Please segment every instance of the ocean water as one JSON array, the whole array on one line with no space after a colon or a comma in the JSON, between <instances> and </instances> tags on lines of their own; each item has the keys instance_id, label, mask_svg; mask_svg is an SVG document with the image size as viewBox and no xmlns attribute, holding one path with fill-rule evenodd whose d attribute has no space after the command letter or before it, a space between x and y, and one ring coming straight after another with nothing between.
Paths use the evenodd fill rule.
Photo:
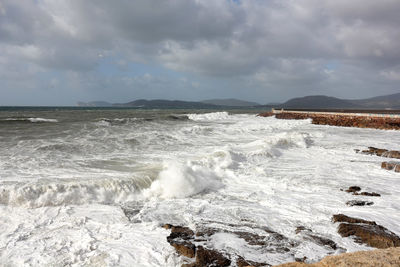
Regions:
<instances>
[{"instance_id":1,"label":"ocean water","mask_svg":"<svg viewBox=\"0 0 400 267\"><path fill-rule=\"evenodd\" d=\"M356 243L353 239L340 237L331 219L333 214L341 213L375 221L400 236L400 174L380 169L383 158L355 153L354 149L364 149L370 146L400 150L400 132L379 130L312 125L310 120L278 120L272 117L266 118L243 112L180 110L83 109L14 109L0 110L0 266L180 266L184 261L166 241L169 231L161 227L165 223L188 226L194 229L212 227L226 231L213 235L206 246L254 261L278 264L305 257L310 262L316 261L327 255L371 249ZM265 227L286 237L282 240L271 240L269 247L252 245L232 232L241 231L257 234ZM339 249L335 250L315 242L303 234L295 234L297 226L305 226L321 237L330 239L337 243ZM351 195L340 190L356 184L365 191L381 193L382 197L360 197ZM374 202L373 206L347 207L346 201L360 198Z\"/></svg>"}]
</instances>

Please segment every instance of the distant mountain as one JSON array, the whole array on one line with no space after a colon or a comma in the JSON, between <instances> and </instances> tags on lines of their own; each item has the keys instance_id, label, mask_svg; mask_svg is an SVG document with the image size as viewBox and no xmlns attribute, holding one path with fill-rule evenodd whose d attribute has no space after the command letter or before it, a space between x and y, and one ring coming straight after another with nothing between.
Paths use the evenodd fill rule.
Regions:
<instances>
[{"instance_id":1,"label":"distant mountain","mask_svg":"<svg viewBox=\"0 0 400 267\"><path fill-rule=\"evenodd\" d=\"M246 101L231 98L227 99L212 99L200 101L203 103L216 105L221 106L240 107L246 107L257 106L261 105L259 103Z\"/></svg>"},{"instance_id":2,"label":"distant mountain","mask_svg":"<svg viewBox=\"0 0 400 267\"><path fill-rule=\"evenodd\" d=\"M196 108L219 108L219 106L200 102L181 101L179 100L160 100L162 99L155 100L151 100L139 99L141 100L130 101L132 102L118 104L114 104L113 106L124 107L132 107L153 108L185 108L189 109Z\"/></svg>"},{"instance_id":3,"label":"distant mountain","mask_svg":"<svg viewBox=\"0 0 400 267\"><path fill-rule=\"evenodd\" d=\"M78 102L77 105L83 107L108 107L112 106L112 104L108 102L102 101L92 101L90 102Z\"/></svg>"},{"instance_id":4,"label":"distant mountain","mask_svg":"<svg viewBox=\"0 0 400 267\"><path fill-rule=\"evenodd\" d=\"M398 94L394 94L364 99L354 100L342 99L321 95L300 97L291 99L284 103L274 106L277 108L305 109L400 109L400 93L396 93Z\"/></svg>"},{"instance_id":5,"label":"distant mountain","mask_svg":"<svg viewBox=\"0 0 400 267\"><path fill-rule=\"evenodd\" d=\"M282 104L278 106L284 108L300 109L304 108L315 109L327 109L344 108L348 109L355 108L360 108L360 106L355 104L348 100L339 99L339 98L325 96L321 95L315 96L308 96L297 98L293 98Z\"/></svg>"},{"instance_id":6,"label":"distant mountain","mask_svg":"<svg viewBox=\"0 0 400 267\"><path fill-rule=\"evenodd\" d=\"M387 95L383 96L379 96L371 98L358 100L351 100L352 102L360 105L366 108L387 109L400 109L400 93L396 93L396 94Z\"/></svg>"}]
</instances>

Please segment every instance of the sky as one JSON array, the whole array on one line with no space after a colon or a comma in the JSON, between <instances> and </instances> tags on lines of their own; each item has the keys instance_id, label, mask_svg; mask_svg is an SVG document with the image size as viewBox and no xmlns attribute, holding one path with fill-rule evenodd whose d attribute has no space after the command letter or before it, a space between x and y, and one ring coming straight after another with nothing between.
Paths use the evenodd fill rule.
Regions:
<instances>
[{"instance_id":1,"label":"sky","mask_svg":"<svg viewBox=\"0 0 400 267\"><path fill-rule=\"evenodd\" d=\"M167 0L0 0L0 105L75 105L79 101L93 101L102 100L114 103L123 103L138 99L174 99L195 101L216 98L236 98L260 103L281 102L291 98L309 95L325 95L351 99L357 99L400 92L400 0L394 0Z\"/></svg>"}]
</instances>

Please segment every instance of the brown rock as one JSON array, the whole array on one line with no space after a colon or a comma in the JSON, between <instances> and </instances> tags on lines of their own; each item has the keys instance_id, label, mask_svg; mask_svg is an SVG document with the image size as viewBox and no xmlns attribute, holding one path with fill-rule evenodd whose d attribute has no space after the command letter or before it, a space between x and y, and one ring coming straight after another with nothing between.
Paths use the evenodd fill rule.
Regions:
<instances>
[{"instance_id":1,"label":"brown rock","mask_svg":"<svg viewBox=\"0 0 400 267\"><path fill-rule=\"evenodd\" d=\"M356 218L354 218L341 214L333 216L333 222L342 222L338 228L338 232L341 236L346 237L353 236L356 238L356 242L363 243L367 244L372 247L381 248L395 247L400 246L400 238L395 234L384 227L379 225L372 221L368 221Z\"/></svg>"},{"instance_id":2,"label":"brown rock","mask_svg":"<svg viewBox=\"0 0 400 267\"><path fill-rule=\"evenodd\" d=\"M396 118L382 117L377 116L373 117L359 116L339 114L322 114L317 112L303 113L299 113L295 111L287 111L283 113L276 113L275 117L279 119L306 119L311 118L313 124L329 125L349 127L371 128L382 129L400 129L400 119ZM382 151L377 152L381 153Z\"/></svg>"},{"instance_id":3,"label":"brown rock","mask_svg":"<svg viewBox=\"0 0 400 267\"><path fill-rule=\"evenodd\" d=\"M327 246L335 250L337 249L337 244L333 241L327 238L314 234L312 230L307 228L303 226L300 226L295 229L296 234L297 234L301 232L304 232L305 238L309 240L313 241L318 244L323 246Z\"/></svg>"},{"instance_id":4,"label":"brown rock","mask_svg":"<svg viewBox=\"0 0 400 267\"><path fill-rule=\"evenodd\" d=\"M190 258L194 258L195 256L196 249L195 245L187 241L180 242L178 241L172 241L168 243L172 244L170 245L172 246L176 249L177 253L183 256Z\"/></svg>"},{"instance_id":5,"label":"brown rock","mask_svg":"<svg viewBox=\"0 0 400 267\"><path fill-rule=\"evenodd\" d=\"M353 193L353 195L357 195L368 196L380 197L381 195L375 192L360 192L362 193L357 194L359 193Z\"/></svg>"},{"instance_id":6,"label":"brown rock","mask_svg":"<svg viewBox=\"0 0 400 267\"><path fill-rule=\"evenodd\" d=\"M386 156L390 158L393 158L400 159L400 151L389 151Z\"/></svg>"},{"instance_id":7,"label":"brown rock","mask_svg":"<svg viewBox=\"0 0 400 267\"><path fill-rule=\"evenodd\" d=\"M357 192L361 190L362 189L358 186L351 186L345 191L349 193L352 192Z\"/></svg>"},{"instance_id":8,"label":"brown rock","mask_svg":"<svg viewBox=\"0 0 400 267\"><path fill-rule=\"evenodd\" d=\"M369 206L374 204L373 202L360 200L351 200L346 202L346 205L351 206L365 206L365 205Z\"/></svg>"},{"instance_id":9,"label":"brown rock","mask_svg":"<svg viewBox=\"0 0 400 267\"><path fill-rule=\"evenodd\" d=\"M166 229L170 229L171 231L170 235L167 238L167 240L170 244L172 246L176 249L177 253L186 257L192 258L195 256L196 248L194 244L192 242L194 238L194 233L190 228L186 227L178 226L174 226L169 224L165 224L163 227Z\"/></svg>"},{"instance_id":10,"label":"brown rock","mask_svg":"<svg viewBox=\"0 0 400 267\"><path fill-rule=\"evenodd\" d=\"M365 154L381 156L385 155L389 152L388 151L387 149L381 149L373 147L368 147L368 150L363 150L362 153Z\"/></svg>"},{"instance_id":11,"label":"brown rock","mask_svg":"<svg viewBox=\"0 0 400 267\"><path fill-rule=\"evenodd\" d=\"M297 234L303 231L311 231L311 230L303 226L298 226L295 231L296 235Z\"/></svg>"},{"instance_id":12,"label":"brown rock","mask_svg":"<svg viewBox=\"0 0 400 267\"><path fill-rule=\"evenodd\" d=\"M231 260L226 257L221 253L217 251L213 250L206 249L201 246L200 245L197 249L195 266L197 267L216 266L222 266L220 267L228 266L231 264Z\"/></svg>"},{"instance_id":13,"label":"brown rock","mask_svg":"<svg viewBox=\"0 0 400 267\"><path fill-rule=\"evenodd\" d=\"M266 113L262 113L258 114L258 116L265 117L270 117L276 115L272 112L264 112Z\"/></svg>"},{"instance_id":14,"label":"brown rock","mask_svg":"<svg viewBox=\"0 0 400 267\"><path fill-rule=\"evenodd\" d=\"M394 171L396 172L400 172L400 164L397 164Z\"/></svg>"},{"instance_id":15,"label":"brown rock","mask_svg":"<svg viewBox=\"0 0 400 267\"><path fill-rule=\"evenodd\" d=\"M361 223L366 224L376 225L377 224L373 221L369 221L357 218L350 217L343 214L336 214L338 215L333 215L332 220L334 223L337 222L357 223Z\"/></svg>"},{"instance_id":16,"label":"brown rock","mask_svg":"<svg viewBox=\"0 0 400 267\"><path fill-rule=\"evenodd\" d=\"M400 163L394 162L382 162L381 167L382 168L388 170L394 170L396 172L400 172Z\"/></svg>"},{"instance_id":17,"label":"brown rock","mask_svg":"<svg viewBox=\"0 0 400 267\"><path fill-rule=\"evenodd\" d=\"M237 258L236 263L237 267L256 267L267 266L271 266L271 265L266 263L262 263L246 260L244 258L240 257Z\"/></svg>"},{"instance_id":18,"label":"brown rock","mask_svg":"<svg viewBox=\"0 0 400 267\"><path fill-rule=\"evenodd\" d=\"M378 249L370 251L362 251L351 253L346 253L338 255L332 256L328 256L321 260L320 262L312 264L308 264L295 262L278 265L277 267L400 267L400 248L389 248L387 249Z\"/></svg>"},{"instance_id":19,"label":"brown rock","mask_svg":"<svg viewBox=\"0 0 400 267\"><path fill-rule=\"evenodd\" d=\"M171 229L171 233L167 238L167 240L171 239L176 239L178 238L186 240L194 238L194 233L191 229L187 227L177 226L168 225L164 225L164 228L169 229ZM168 227L170 228L167 228Z\"/></svg>"}]
</instances>

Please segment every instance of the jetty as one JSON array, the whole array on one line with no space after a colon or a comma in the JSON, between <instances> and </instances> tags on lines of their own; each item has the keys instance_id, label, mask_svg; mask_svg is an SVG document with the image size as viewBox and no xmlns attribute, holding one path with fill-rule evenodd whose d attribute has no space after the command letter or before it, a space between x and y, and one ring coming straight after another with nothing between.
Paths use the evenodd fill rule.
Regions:
<instances>
[{"instance_id":1,"label":"jetty","mask_svg":"<svg viewBox=\"0 0 400 267\"><path fill-rule=\"evenodd\" d=\"M400 130L400 110L338 110L316 109L311 109L307 110L303 109L272 109L271 112L262 113L258 116L270 117L268 116L274 116L278 119L311 119L313 124L338 126L347 127L372 128L390 130Z\"/></svg>"}]
</instances>

